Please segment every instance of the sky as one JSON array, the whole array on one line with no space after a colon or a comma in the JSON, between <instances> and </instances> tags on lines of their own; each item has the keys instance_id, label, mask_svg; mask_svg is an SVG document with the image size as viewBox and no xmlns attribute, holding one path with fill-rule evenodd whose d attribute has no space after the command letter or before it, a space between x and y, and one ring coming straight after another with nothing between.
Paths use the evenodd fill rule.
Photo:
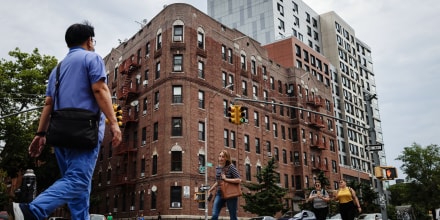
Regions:
<instances>
[{"instance_id":1,"label":"sky","mask_svg":"<svg viewBox=\"0 0 440 220\"><path fill-rule=\"evenodd\" d=\"M440 110L440 74L435 75L435 71L440 71L440 15L440 2L436 0L305 0L303 1L319 14L334 11L354 29L356 37L371 47L381 118L384 144L388 165L399 168L402 163L395 158L402 154L404 148L416 143L422 146L433 144L440 144L440 120L437 116ZM167 5L178 2L187 3L207 14L207 0L201 0L123 0L97 0L93 1L85 0L66 1L46 0L33 1L21 0L3 0L0 9L0 20L2 36L0 43L0 59L10 60L8 53L18 47L22 52L31 53L36 47L41 54L54 56L60 61L68 51L64 39L65 30L72 24L88 20L95 28L96 52L105 57L121 40L128 39L140 29L143 21L150 21ZM406 176L399 170L399 178Z\"/></svg>"}]
</instances>

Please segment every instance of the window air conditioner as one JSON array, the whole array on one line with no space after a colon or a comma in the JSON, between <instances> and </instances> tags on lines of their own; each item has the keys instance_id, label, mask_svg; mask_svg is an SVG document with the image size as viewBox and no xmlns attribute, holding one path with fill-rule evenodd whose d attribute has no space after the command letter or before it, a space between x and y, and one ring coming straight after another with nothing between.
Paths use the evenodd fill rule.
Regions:
<instances>
[{"instance_id":1,"label":"window air conditioner","mask_svg":"<svg viewBox=\"0 0 440 220\"><path fill-rule=\"evenodd\" d=\"M266 80L268 79L267 75L263 75L263 79Z\"/></svg>"},{"instance_id":2,"label":"window air conditioner","mask_svg":"<svg viewBox=\"0 0 440 220\"><path fill-rule=\"evenodd\" d=\"M144 86L148 85L148 80L144 80L143 83Z\"/></svg>"},{"instance_id":3,"label":"window air conditioner","mask_svg":"<svg viewBox=\"0 0 440 220\"><path fill-rule=\"evenodd\" d=\"M154 108L155 110L159 108L159 103L158 103L154 105Z\"/></svg>"},{"instance_id":4,"label":"window air conditioner","mask_svg":"<svg viewBox=\"0 0 440 220\"><path fill-rule=\"evenodd\" d=\"M174 208L180 208L180 202L172 202L171 207Z\"/></svg>"},{"instance_id":5,"label":"window air conditioner","mask_svg":"<svg viewBox=\"0 0 440 220\"><path fill-rule=\"evenodd\" d=\"M272 157L272 153L271 152L267 152L267 156L270 157Z\"/></svg>"},{"instance_id":6,"label":"window air conditioner","mask_svg":"<svg viewBox=\"0 0 440 220\"><path fill-rule=\"evenodd\" d=\"M173 39L173 41L177 42L181 42L182 40L182 36L174 36Z\"/></svg>"},{"instance_id":7,"label":"window air conditioner","mask_svg":"<svg viewBox=\"0 0 440 220\"><path fill-rule=\"evenodd\" d=\"M180 65L174 65L173 70L174 71L182 71L182 66Z\"/></svg>"}]
</instances>

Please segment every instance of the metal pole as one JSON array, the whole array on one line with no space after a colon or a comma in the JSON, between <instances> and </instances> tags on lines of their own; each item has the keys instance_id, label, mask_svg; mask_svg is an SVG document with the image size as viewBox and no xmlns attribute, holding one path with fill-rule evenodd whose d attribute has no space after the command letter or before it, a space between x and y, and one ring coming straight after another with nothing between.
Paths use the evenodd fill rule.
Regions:
<instances>
[{"instance_id":1,"label":"metal pole","mask_svg":"<svg viewBox=\"0 0 440 220\"><path fill-rule=\"evenodd\" d=\"M381 210L382 218L384 219L388 219L386 207L387 207L387 202L384 191L383 187L382 180L375 178L377 177L372 177L377 181L378 185L379 203ZM367 104L367 113L369 120L368 124L373 125L373 114L371 104L371 100L375 98L376 98L376 94L372 95L368 95L364 98ZM368 130L370 138L371 142L371 146L377 144L376 140L376 136L374 127L372 127ZM373 151L373 166L380 166L380 160L379 156L378 151Z\"/></svg>"},{"instance_id":2,"label":"metal pole","mask_svg":"<svg viewBox=\"0 0 440 220\"><path fill-rule=\"evenodd\" d=\"M208 186L208 165L207 167L208 161L208 143L209 137L208 133L209 129L209 122L208 118L209 116L209 112L212 100L218 93L224 89L226 89L234 85L235 84L230 84L224 87L220 90L213 94L209 101L209 104L206 113L205 121L204 121L206 128L206 137L204 149L205 153L205 186ZM207 190L204 191L205 195L205 220L208 220L208 204L207 200L208 196L206 193L207 193Z\"/></svg>"},{"instance_id":3,"label":"metal pole","mask_svg":"<svg viewBox=\"0 0 440 220\"><path fill-rule=\"evenodd\" d=\"M209 135L208 137L208 133L208 116L208 114L206 118L205 116L206 134L206 139L204 148L205 153L204 158L205 156L205 186L209 185L208 184L208 171L207 167L208 160L207 162L208 156L208 149L207 144ZM206 190L205 191L205 220L208 220L208 206ZM206 111L209 112L209 109Z\"/></svg>"}]
</instances>

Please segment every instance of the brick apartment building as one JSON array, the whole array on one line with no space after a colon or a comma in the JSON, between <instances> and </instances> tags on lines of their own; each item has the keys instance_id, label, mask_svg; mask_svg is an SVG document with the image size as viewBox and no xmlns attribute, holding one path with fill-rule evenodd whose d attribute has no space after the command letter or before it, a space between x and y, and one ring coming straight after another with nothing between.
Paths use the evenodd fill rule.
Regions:
<instances>
[{"instance_id":1,"label":"brick apartment building","mask_svg":"<svg viewBox=\"0 0 440 220\"><path fill-rule=\"evenodd\" d=\"M340 178L336 133L330 81L332 75L328 60L293 38L264 46L237 30L228 28L192 6L180 3L169 5L129 39L116 47L104 58L108 72L108 83L117 104L123 108L123 143L117 148L112 148L108 131L102 146L93 181L91 213L112 213L117 219L143 216L149 219L161 213L163 219L201 219L205 214L204 205L193 200L193 196L205 182L204 172L207 167L208 185L214 183L214 169L207 164L216 165L218 153L227 148L245 183L256 181L255 175L273 157L277 160L280 186L290 189L284 200L287 207L294 209L304 196L307 188L311 187L319 172L323 171L333 187L334 182ZM227 108L236 98L248 99L234 102L248 108L247 115L249 122L241 125L228 123ZM301 59L302 64L310 66L310 72L292 65L294 59ZM254 215L245 211L239 205L238 216L249 217ZM240 204L244 204L244 199L239 199ZM211 202L208 215L211 215ZM228 216L223 210L221 215Z\"/></svg>"}]
</instances>

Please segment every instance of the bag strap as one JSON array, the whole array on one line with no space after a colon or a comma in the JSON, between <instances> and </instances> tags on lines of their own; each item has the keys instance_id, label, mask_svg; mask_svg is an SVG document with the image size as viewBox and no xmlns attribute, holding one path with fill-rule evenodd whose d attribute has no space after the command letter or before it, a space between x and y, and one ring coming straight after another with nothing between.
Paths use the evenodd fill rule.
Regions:
<instances>
[{"instance_id":1,"label":"bag strap","mask_svg":"<svg viewBox=\"0 0 440 220\"><path fill-rule=\"evenodd\" d=\"M60 79L60 67L62 62L60 62L57 66L56 74L55 89L55 94L53 98L52 112L54 111L54 107L56 104L56 100L58 96L59 91Z\"/></svg>"}]
</instances>

